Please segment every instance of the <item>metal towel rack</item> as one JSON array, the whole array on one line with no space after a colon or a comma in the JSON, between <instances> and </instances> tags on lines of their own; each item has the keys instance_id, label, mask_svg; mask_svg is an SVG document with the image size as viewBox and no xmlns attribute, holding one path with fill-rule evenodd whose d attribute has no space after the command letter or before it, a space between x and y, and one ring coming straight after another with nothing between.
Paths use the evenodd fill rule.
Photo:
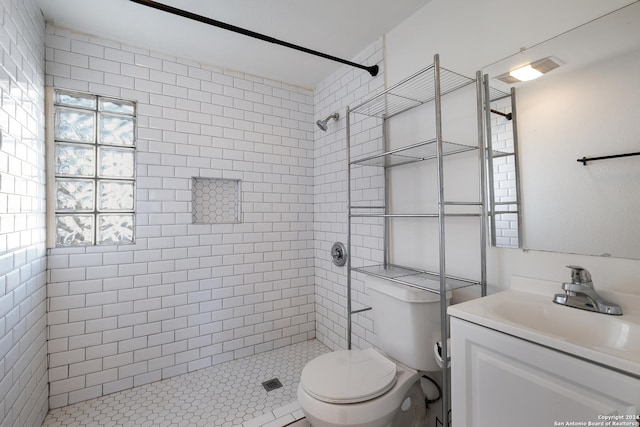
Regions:
<instances>
[{"instance_id":1,"label":"metal towel rack","mask_svg":"<svg viewBox=\"0 0 640 427\"><path fill-rule=\"evenodd\" d=\"M627 153L614 155L595 157L584 157L580 159L577 159L577 161L582 163L584 167L585 166L587 165L587 162L600 160L618 158L636 156L640 155L640 152L635 152L631 153Z\"/></svg>"}]
</instances>

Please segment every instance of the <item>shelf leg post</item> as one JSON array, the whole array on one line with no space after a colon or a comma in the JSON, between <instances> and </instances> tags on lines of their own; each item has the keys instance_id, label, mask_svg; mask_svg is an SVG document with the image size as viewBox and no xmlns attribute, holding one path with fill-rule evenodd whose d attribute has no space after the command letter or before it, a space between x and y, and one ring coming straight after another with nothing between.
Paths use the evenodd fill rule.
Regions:
<instances>
[{"instance_id":1,"label":"shelf leg post","mask_svg":"<svg viewBox=\"0 0 640 427\"><path fill-rule=\"evenodd\" d=\"M347 105L346 114L346 178L347 184L346 188L347 224L347 263L346 261L347 273L347 349L351 351L352 345L352 323L351 280L352 257L351 236L351 175L350 152L350 110Z\"/></svg>"},{"instance_id":2,"label":"shelf leg post","mask_svg":"<svg viewBox=\"0 0 640 427\"><path fill-rule=\"evenodd\" d=\"M443 426L449 427L450 389L450 383L448 375L448 352L446 341L448 337L447 316L447 296L445 250L445 215L443 145L442 128L441 88L440 75L440 68L439 55L434 55L434 68L436 140L437 174L438 197L439 258L440 292L440 311L441 333L443 366L442 369L442 406Z\"/></svg>"}]
</instances>

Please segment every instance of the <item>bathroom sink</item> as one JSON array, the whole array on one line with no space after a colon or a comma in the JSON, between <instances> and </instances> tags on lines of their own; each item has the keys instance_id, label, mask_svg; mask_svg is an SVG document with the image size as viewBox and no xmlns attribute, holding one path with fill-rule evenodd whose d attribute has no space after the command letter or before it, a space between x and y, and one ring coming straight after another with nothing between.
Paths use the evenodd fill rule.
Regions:
<instances>
[{"instance_id":1,"label":"bathroom sink","mask_svg":"<svg viewBox=\"0 0 640 427\"><path fill-rule=\"evenodd\" d=\"M542 301L525 297L528 299L498 304L494 301L488 301L487 308L496 318L542 333L572 342L582 346L609 348L624 351L633 351L640 352L640 328L625 321L623 316L611 316L577 309L555 304L546 298Z\"/></svg>"},{"instance_id":2,"label":"bathroom sink","mask_svg":"<svg viewBox=\"0 0 640 427\"><path fill-rule=\"evenodd\" d=\"M622 316L613 316L560 305L552 303L553 293L559 291L559 283L552 286L546 281L544 286L535 286L533 292L526 292L529 288L521 283L532 285L533 279L521 278L520 284L509 290L449 307L449 315L456 317L546 346L585 359L636 375L640 377L640 295L624 295L620 301L625 302Z\"/></svg>"}]
</instances>

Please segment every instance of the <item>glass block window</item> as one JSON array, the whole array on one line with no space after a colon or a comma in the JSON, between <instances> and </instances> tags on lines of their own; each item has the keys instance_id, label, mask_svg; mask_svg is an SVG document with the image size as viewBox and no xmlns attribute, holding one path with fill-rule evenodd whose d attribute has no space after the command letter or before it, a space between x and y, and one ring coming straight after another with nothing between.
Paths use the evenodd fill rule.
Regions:
<instances>
[{"instance_id":1,"label":"glass block window","mask_svg":"<svg viewBox=\"0 0 640 427\"><path fill-rule=\"evenodd\" d=\"M194 177L192 183L192 191L193 223L200 223L209 224L216 223L236 223L240 222L240 181L236 180L212 178L204 178Z\"/></svg>"},{"instance_id":2,"label":"glass block window","mask_svg":"<svg viewBox=\"0 0 640 427\"><path fill-rule=\"evenodd\" d=\"M49 173L54 182L49 190L50 202L50 211L54 212L51 222L53 246L59 247L74 246L122 244L134 243L135 196L135 125L136 103L129 101L54 89L49 93L51 110L48 119L53 128L48 134L53 137L48 153L52 156L48 165L54 171Z\"/></svg>"}]
</instances>

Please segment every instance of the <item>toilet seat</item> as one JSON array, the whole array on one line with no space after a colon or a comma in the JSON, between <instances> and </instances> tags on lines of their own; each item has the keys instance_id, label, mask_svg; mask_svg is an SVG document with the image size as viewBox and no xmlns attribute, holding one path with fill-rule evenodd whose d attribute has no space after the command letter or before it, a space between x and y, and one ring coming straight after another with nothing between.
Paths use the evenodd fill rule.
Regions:
<instances>
[{"instance_id":1,"label":"toilet seat","mask_svg":"<svg viewBox=\"0 0 640 427\"><path fill-rule=\"evenodd\" d=\"M323 402L340 404L357 403L372 399L384 394L396 384L396 364L391 361L372 348L362 350L344 350L327 353L314 359L306 365L301 374L300 386L311 396Z\"/></svg>"}]
</instances>

